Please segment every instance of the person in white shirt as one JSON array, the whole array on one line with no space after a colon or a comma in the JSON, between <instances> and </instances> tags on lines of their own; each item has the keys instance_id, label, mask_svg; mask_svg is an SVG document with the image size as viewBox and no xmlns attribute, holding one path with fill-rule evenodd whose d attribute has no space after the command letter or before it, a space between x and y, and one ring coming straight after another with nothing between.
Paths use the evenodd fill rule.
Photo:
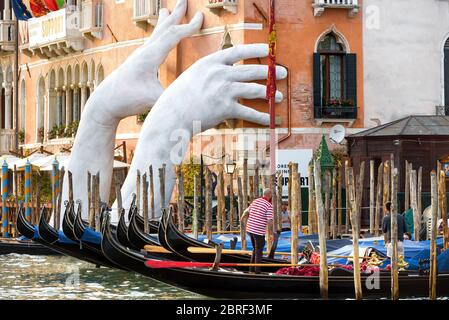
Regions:
<instances>
[{"instance_id":1,"label":"person in white shirt","mask_svg":"<svg viewBox=\"0 0 449 320\"><path fill-rule=\"evenodd\" d=\"M288 210L288 204L287 202L283 202L281 207L282 225L282 231L290 231L291 229L291 223L290 214Z\"/></svg>"}]
</instances>

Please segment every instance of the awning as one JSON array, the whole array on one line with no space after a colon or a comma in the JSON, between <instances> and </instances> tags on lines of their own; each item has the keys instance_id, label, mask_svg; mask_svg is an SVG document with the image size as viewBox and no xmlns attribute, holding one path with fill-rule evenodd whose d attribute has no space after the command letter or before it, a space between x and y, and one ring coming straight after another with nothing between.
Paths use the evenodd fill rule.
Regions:
<instances>
[{"instance_id":1,"label":"awning","mask_svg":"<svg viewBox=\"0 0 449 320\"><path fill-rule=\"evenodd\" d=\"M129 164L122 162L114 160L113 167L114 169L129 168L130 166ZM58 157L59 165L59 169L63 168L62 167L66 168L68 166L69 156L66 155L66 158L62 159L57 156ZM52 171L53 169L52 162L51 162L46 166L44 166L40 167L40 171ZM54 157L53 155L53 159L54 161Z\"/></svg>"},{"instance_id":2,"label":"awning","mask_svg":"<svg viewBox=\"0 0 449 320\"><path fill-rule=\"evenodd\" d=\"M14 162L8 162L8 168L11 170L15 169L14 168L15 165L17 169L18 170L23 170L28 160L32 163L37 160L42 158L47 157L47 155L38 153L34 153L28 157L20 159Z\"/></svg>"}]
</instances>

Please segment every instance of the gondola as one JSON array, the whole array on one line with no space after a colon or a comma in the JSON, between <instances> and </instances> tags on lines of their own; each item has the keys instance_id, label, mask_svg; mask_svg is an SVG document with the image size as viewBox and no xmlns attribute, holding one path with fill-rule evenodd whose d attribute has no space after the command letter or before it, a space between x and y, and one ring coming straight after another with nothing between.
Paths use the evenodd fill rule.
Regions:
<instances>
[{"instance_id":1,"label":"gondola","mask_svg":"<svg viewBox=\"0 0 449 320\"><path fill-rule=\"evenodd\" d=\"M150 234L157 233L158 231L159 225L159 221L155 220L150 220L149 223L149 230ZM137 208L136 205L136 201L137 197L135 193L132 196L131 206L130 204L130 209L128 212L128 221L131 221L132 216L133 212L133 208ZM136 222L140 229L144 231L144 219L142 216L138 215L136 217Z\"/></svg>"},{"instance_id":2,"label":"gondola","mask_svg":"<svg viewBox=\"0 0 449 320\"><path fill-rule=\"evenodd\" d=\"M119 221L117 227L117 231L116 235L119 242L126 247L130 248L137 249L129 240L128 237L128 228L125 221L124 208L120 214L120 216ZM132 207L129 211L134 210Z\"/></svg>"},{"instance_id":3,"label":"gondola","mask_svg":"<svg viewBox=\"0 0 449 320\"><path fill-rule=\"evenodd\" d=\"M104 221L102 228L102 250L108 258L125 267L143 275L165 283L179 287L189 291L217 298L244 299L253 298L257 299L296 298L320 298L319 277L311 277L276 275L264 273L257 275L227 270L214 271L203 268L185 268L181 269L169 268L153 269L142 265L149 259L156 259L165 260L161 254L150 254L146 256L139 252L126 248L117 241L110 229L110 219L108 216ZM330 271L329 276L329 297L334 298L346 298L354 295L354 281L352 272L337 268ZM428 275L420 275L416 273L401 273L399 277L400 297L423 296L428 295L428 287L429 279ZM370 291L363 285L364 297L388 297L391 292L391 281L389 272L381 273L379 285ZM438 275L438 294L449 294L449 275L444 274ZM362 284L366 284L368 275L362 275Z\"/></svg>"},{"instance_id":4,"label":"gondola","mask_svg":"<svg viewBox=\"0 0 449 320\"><path fill-rule=\"evenodd\" d=\"M109 213L106 213L102 225L102 238L101 247L104 255L111 261L125 269L131 270L144 275L151 277L152 271L145 267L144 262L149 258L176 260L180 260L177 256L171 253L144 253L141 251L134 250L126 247L117 240L117 234L114 234L111 227Z\"/></svg>"},{"instance_id":5,"label":"gondola","mask_svg":"<svg viewBox=\"0 0 449 320\"><path fill-rule=\"evenodd\" d=\"M165 239L170 251L175 253L186 260L202 261L207 262L214 261L215 254L197 254L189 252L188 247L214 248L213 245L196 240L180 232L175 225L171 215L170 210L164 223L165 231ZM251 258L249 255L222 254L222 262L237 263L249 263ZM263 257L263 263L287 263L285 260L273 259ZM164 235L159 234L160 236Z\"/></svg>"},{"instance_id":6,"label":"gondola","mask_svg":"<svg viewBox=\"0 0 449 320\"><path fill-rule=\"evenodd\" d=\"M53 231L51 232L47 232L47 228L42 228L42 233L45 237L45 240L38 231L38 227L31 225L25 218L23 214L23 210L19 210L17 221L17 228L19 232L23 235L28 238L33 239L33 241L43 245L51 250L53 250L66 255L72 256L78 259L92 263L98 265L100 262L97 257L91 254L80 249L79 244L68 239L60 232L56 238ZM45 220L41 211L41 219Z\"/></svg>"},{"instance_id":7,"label":"gondola","mask_svg":"<svg viewBox=\"0 0 449 320\"><path fill-rule=\"evenodd\" d=\"M136 209L131 215L131 217L127 231L127 238L134 248L135 249L139 250L143 248L147 245L160 246L160 242L157 238L150 235L145 234L139 225L138 220L139 215ZM120 242L120 238L118 237L118 238Z\"/></svg>"},{"instance_id":8,"label":"gondola","mask_svg":"<svg viewBox=\"0 0 449 320\"><path fill-rule=\"evenodd\" d=\"M117 265L105 257L101 249L101 234L84 225L81 216L81 210L78 209L73 226L73 235L75 236L79 243L80 248L93 253L97 254L103 258L101 265L110 267L118 269L124 269L119 265ZM103 206L101 216L103 216L103 213L107 210L107 206Z\"/></svg>"},{"instance_id":9,"label":"gondola","mask_svg":"<svg viewBox=\"0 0 449 320\"><path fill-rule=\"evenodd\" d=\"M46 245L60 252L78 259L92 263L98 266L102 266L121 269L121 267L114 264L104 256L101 250L97 250L86 246L81 246L79 242L70 239L62 232L57 230L47 223L43 213L41 215L38 228L38 234L41 239L45 241ZM74 207L67 204L64 217L70 215L69 210Z\"/></svg>"}]
</instances>

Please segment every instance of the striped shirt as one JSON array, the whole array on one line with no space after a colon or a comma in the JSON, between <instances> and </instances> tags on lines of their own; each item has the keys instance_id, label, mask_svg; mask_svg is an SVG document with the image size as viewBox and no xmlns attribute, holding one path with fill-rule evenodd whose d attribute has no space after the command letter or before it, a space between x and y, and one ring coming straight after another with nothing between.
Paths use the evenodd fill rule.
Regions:
<instances>
[{"instance_id":1,"label":"striped shirt","mask_svg":"<svg viewBox=\"0 0 449 320\"><path fill-rule=\"evenodd\" d=\"M266 235L266 229L268 221L273 219L273 208L271 204L266 198L262 197L253 201L249 207L249 216L247 221L246 230L249 233L260 235Z\"/></svg>"}]
</instances>

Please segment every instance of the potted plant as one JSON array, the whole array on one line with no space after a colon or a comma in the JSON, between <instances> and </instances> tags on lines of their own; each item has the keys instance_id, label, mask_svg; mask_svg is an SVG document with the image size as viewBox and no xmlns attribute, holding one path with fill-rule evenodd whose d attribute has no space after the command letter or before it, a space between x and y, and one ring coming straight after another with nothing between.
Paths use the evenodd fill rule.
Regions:
<instances>
[{"instance_id":1,"label":"potted plant","mask_svg":"<svg viewBox=\"0 0 449 320\"><path fill-rule=\"evenodd\" d=\"M44 127L40 127L39 129L38 127L38 138L40 142L43 142L44 138L45 130L44 132Z\"/></svg>"},{"instance_id":2,"label":"potted plant","mask_svg":"<svg viewBox=\"0 0 449 320\"><path fill-rule=\"evenodd\" d=\"M149 113L149 112L150 111L146 112L137 116L137 122L138 124L142 124L145 120Z\"/></svg>"},{"instance_id":3,"label":"potted plant","mask_svg":"<svg viewBox=\"0 0 449 320\"><path fill-rule=\"evenodd\" d=\"M24 144L25 142L25 133L24 129L22 129L18 131L18 139L20 144Z\"/></svg>"}]
</instances>

